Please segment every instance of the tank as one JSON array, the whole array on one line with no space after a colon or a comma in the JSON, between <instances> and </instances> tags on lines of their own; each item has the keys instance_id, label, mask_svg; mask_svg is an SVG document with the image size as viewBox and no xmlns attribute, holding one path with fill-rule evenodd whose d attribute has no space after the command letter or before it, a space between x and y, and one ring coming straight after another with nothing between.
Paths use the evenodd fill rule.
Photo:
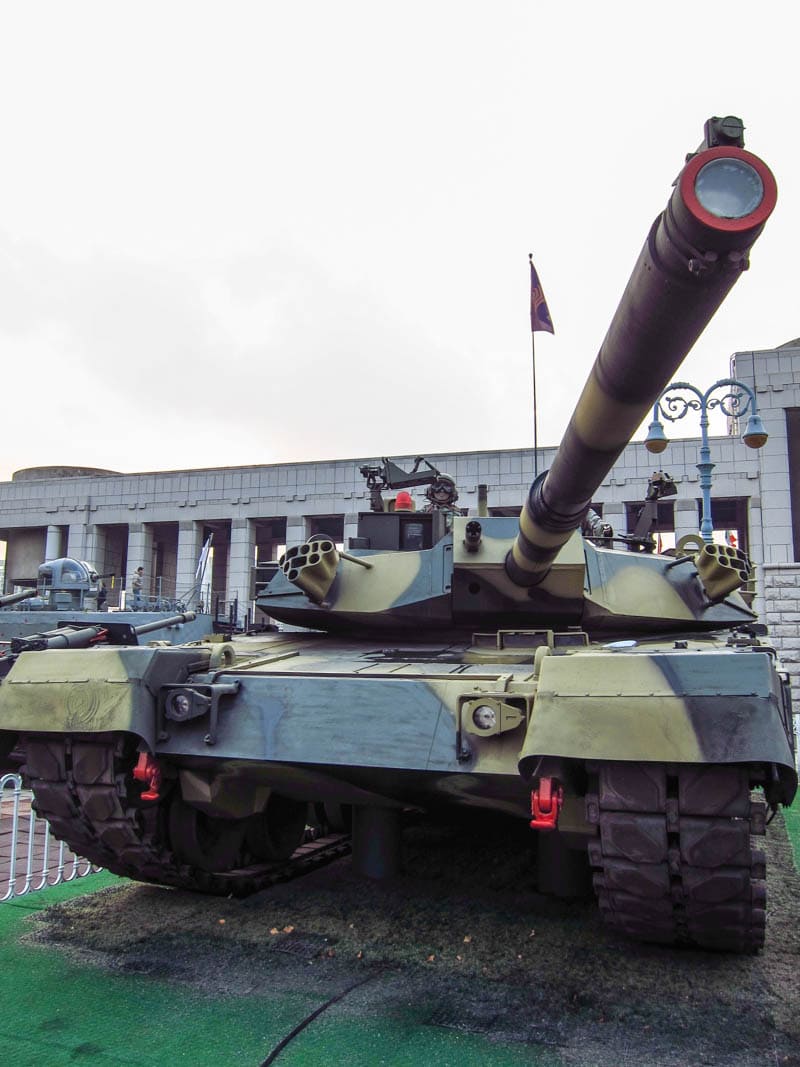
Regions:
<instances>
[{"instance_id":1,"label":"tank","mask_svg":"<svg viewBox=\"0 0 800 1067\"><path fill-rule=\"evenodd\" d=\"M347 551L322 537L289 549L257 605L287 630L264 636L165 648L93 643L91 648L19 651L0 688L1 734L22 747L37 809L75 851L123 876L212 893L247 894L302 844L310 809L336 826L350 814L354 866L364 877L390 877L400 865L403 815L461 808L466 818L483 810L529 824L540 890L565 895L594 891L604 919L616 931L649 941L749 952L765 942L766 862L750 837L764 833L767 813L792 802L797 785L789 681L740 590L750 578L749 561L737 550L711 544L679 558L613 548L612 532L586 519L593 494L739 276L776 200L776 185L765 163L742 148L742 122L726 117L706 122L704 142L686 163L647 238L550 470L534 481L519 518L490 516L484 492L474 517L457 508L454 481L433 466L407 474L388 461L365 469L372 503ZM430 486L420 511L406 489ZM402 484L405 490L386 503L380 491Z\"/></svg>"}]
</instances>

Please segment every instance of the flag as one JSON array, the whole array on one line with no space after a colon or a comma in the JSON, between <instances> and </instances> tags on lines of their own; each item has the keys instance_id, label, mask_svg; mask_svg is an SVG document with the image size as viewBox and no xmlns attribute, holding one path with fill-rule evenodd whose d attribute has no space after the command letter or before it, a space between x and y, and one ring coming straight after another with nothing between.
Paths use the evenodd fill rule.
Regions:
<instances>
[{"instance_id":1,"label":"flag","mask_svg":"<svg viewBox=\"0 0 800 1067\"><path fill-rule=\"evenodd\" d=\"M213 539L213 534L209 534L207 539L202 548L196 570L195 579L200 581L201 585L204 578L205 571Z\"/></svg>"},{"instance_id":2,"label":"flag","mask_svg":"<svg viewBox=\"0 0 800 1067\"><path fill-rule=\"evenodd\" d=\"M531 322L531 332L544 331L554 334L554 330L550 314L535 267L532 260L532 254L529 254L531 290L531 302L530 306Z\"/></svg>"}]
</instances>

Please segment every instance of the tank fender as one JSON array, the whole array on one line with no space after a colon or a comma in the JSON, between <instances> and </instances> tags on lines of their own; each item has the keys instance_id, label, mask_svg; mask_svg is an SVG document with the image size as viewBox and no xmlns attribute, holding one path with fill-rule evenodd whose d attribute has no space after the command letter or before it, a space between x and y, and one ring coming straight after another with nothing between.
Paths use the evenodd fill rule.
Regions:
<instances>
[{"instance_id":1,"label":"tank fender","mask_svg":"<svg viewBox=\"0 0 800 1067\"><path fill-rule=\"evenodd\" d=\"M157 698L160 687L166 683L182 681L190 671L207 669L209 648L193 647L173 647L163 648L102 646L89 651L62 649L21 653L0 689L0 722L3 730L19 733L98 733L116 731L132 733L141 738L151 750L155 750Z\"/></svg>"},{"instance_id":2,"label":"tank fender","mask_svg":"<svg viewBox=\"0 0 800 1067\"><path fill-rule=\"evenodd\" d=\"M559 757L581 760L684 763L693 764L755 763L775 766L780 778L783 803L790 803L797 787L792 741L785 721L781 680L768 651L683 651L659 653L605 651L548 656L542 660L540 681L519 761L519 771L526 779L533 775L540 757Z\"/></svg>"}]
</instances>

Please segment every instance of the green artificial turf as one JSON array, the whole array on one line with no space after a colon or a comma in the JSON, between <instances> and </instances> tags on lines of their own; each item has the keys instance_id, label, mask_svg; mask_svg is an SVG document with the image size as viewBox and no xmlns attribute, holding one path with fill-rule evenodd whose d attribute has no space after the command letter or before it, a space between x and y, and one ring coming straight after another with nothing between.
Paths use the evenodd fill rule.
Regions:
<instances>
[{"instance_id":1,"label":"green artificial turf","mask_svg":"<svg viewBox=\"0 0 800 1067\"><path fill-rule=\"evenodd\" d=\"M795 865L800 872L800 792L799 790L791 807L783 810L784 818L789 838L793 848Z\"/></svg>"},{"instance_id":2,"label":"green artificial turf","mask_svg":"<svg viewBox=\"0 0 800 1067\"><path fill-rule=\"evenodd\" d=\"M139 974L116 973L78 961L51 946L21 941L32 925L25 921L32 913L76 896L125 882L104 872L0 905L0 1050L11 1062L39 1067L65 1067L76 1064L175 1067L181 1064L222 1067L259 1067L279 1042L323 1003L313 994L276 990L269 996L209 996L188 984L170 983ZM335 1003L297 1033L273 1060L280 1067L312 1067L317 1064L345 1063L350 1067L418 1067L419 1063L436 1067L556 1067L563 1062L557 1050L523 1045L499 1045L480 1035L424 1025L398 1014L371 1016L354 1027L351 1017L338 1014ZM782 811L797 865L800 871L800 792L791 807Z\"/></svg>"},{"instance_id":3,"label":"green artificial turf","mask_svg":"<svg viewBox=\"0 0 800 1067\"><path fill-rule=\"evenodd\" d=\"M199 1067L260 1067L279 1042L322 1004L318 996L275 989L267 996L209 996L186 984L171 984L150 976L116 973L77 960L51 946L21 941L32 925L26 921L31 913L83 893L95 892L123 881L105 872L0 905L0 1049L5 1061L25 1067L61 1067L84 1063L97 1067L175 1067L184 1063ZM563 1062L556 1051L523 1045L501 1046L480 1035L420 1025L417 1020L396 1015L372 1017L354 1027L352 1017L338 1017L335 1004L312 1021L273 1060L280 1067L339 1063L354 1067L417 1067L422 1064L438 1067L554 1067Z\"/></svg>"}]
</instances>

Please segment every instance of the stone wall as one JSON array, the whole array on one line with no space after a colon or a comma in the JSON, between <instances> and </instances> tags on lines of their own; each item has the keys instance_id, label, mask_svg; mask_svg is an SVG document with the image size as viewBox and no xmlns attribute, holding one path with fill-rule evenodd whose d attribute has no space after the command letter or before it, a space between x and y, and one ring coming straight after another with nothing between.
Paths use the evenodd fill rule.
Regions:
<instances>
[{"instance_id":1,"label":"stone wall","mask_svg":"<svg viewBox=\"0 0 800 1067\"><path fill-rule=\"evenodd\" d=\"M800 723L800 564L790 565L765 565L762 569L765 609L763 619L769 629L769 638L778 651L783 667L790 676L796 731Z\"/></svg>"}]
</instances>

